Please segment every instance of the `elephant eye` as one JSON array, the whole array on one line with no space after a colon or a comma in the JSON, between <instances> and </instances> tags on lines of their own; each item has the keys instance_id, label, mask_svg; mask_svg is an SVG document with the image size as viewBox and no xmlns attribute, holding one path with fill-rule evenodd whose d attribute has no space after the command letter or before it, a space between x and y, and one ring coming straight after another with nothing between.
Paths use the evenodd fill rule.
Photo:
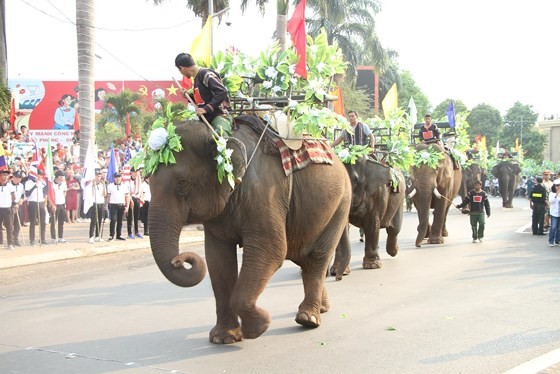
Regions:
<instances>
[{"instance_id":1,"label":"elephant eye","mask_svg":"<svg viewBox=\"0 0 560 374\"><path fill-rule=\"evenodd\" d=\"M178 180L176 186L176 190L177 194L181 195L185 195L189 192L191 188L191 183L186 179L182 178Z\"/></svg>"}]
</instances>

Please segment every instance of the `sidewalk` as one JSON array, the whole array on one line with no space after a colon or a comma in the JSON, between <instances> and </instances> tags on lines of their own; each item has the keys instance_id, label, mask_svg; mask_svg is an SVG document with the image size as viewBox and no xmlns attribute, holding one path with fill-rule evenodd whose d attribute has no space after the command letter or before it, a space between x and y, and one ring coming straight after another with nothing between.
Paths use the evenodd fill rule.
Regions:
<instances>
[{"instance_id":1,"label":"sidewalk","mask_svg":"<svg viewBox=\"0 0 560 374\"><path fill-rule=\"evenodd\" d=\"M89 222L81 222L83 223L64 224L64 238L68 242L63 244L53 244L33 247L29 245L29 227L22 227L25 245L19 247L15 247L15 250L9 250L0 247L0 269L29 265L40 263L115 252L120 251L126 251L150 248L149 236L142 239L127 239L126 241L96 242L93 244L88 243L89 226ZM183 228L179 242L180 244L197 243L204 241L204 232L196 229L196 225L191 225ZM108 238L109 224L108 219L104 225L103 234L103 239ZM123 224L123 236L126 237L126 221ZM47 225L47 241L50 237L50 226ZM36 236L40 237L38 227L36 227ZM21 233L19 239L23 245ZM4 232L4 242L6 245L5 232Z\"/></svg>"}]
</instances>

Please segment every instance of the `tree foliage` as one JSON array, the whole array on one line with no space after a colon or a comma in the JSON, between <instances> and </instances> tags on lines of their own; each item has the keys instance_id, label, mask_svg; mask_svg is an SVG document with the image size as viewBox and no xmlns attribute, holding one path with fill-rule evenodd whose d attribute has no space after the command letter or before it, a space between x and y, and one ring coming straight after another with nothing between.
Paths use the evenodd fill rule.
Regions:
<instances>
[{"instance_id":1,"label":"tree foliage","mask_svg":"<svg viewBox=\"0 0 560 374\"><path fill-rule=\"evenodd\" d=\"M503 120L499 110L488 104L483 103L472 108L467 118L470 128L469 135L472 142L477 135L486 136L486 142L490 148L498 140L503 124Z\"/></svg>"},{"instance_id":2,"label":"tree foliage","mask_svg":"<svg viewBox=\"0 0 560 374\"><path fill-rule=\"evenodd\" d=\"M416 83L409 71L402 71L400 75L401 79L401 85L398 92L399 106L406 109L406 113L408 111L407 107L411 97L413 97L417 109L419 121L424 114L429 112L430 104L428 99L421 89Z\"/></svg>"},{"instance_id":3,"label":"tree foliage","mask_svg":"<svg viewBox=\"0 0 560 374\"><path fill-rule=\"evenodd\" d=\"M431 114L433 119L438 120L443 120L447 121L447 110L449 106L450 101L453 100L456 114L466 112L469 110L464 103L460 100L447 98L435 107Z\"/></svg>"},{"instance_id":4,"label":"tree foliage","mask_svg":"<svg viewBox=\"0 0 560 374\"><path fill-rule=\"evenodd\" d=\"M515 148L517 139L517 144L522 145L525 158L531 158L540 162L543 160L543 150L547 140L546 136L537 129L535 125L538 115L533 110L531 105L525 105L517 101L506 113L504 117L504 125L500 137L500 146L506 148L511 149Z\"/></svg>"}]
</instances>

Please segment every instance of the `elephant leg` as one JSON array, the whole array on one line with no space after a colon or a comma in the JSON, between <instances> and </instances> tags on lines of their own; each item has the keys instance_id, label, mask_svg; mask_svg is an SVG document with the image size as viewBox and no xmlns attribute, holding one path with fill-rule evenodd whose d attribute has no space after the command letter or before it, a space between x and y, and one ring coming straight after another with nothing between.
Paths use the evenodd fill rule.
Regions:
<instances>
[{"instance_id":1,"label":"elephant leg","mask_svg":"<svg viewBox=\"0 0 560 374\"><path fill-rule=\"evenodd\" d=\"M365 254L363 258L363 263L362 265L364 269L377 269L381 267L381 262L378 251L379 247L380 223L377 218L373 224L368 223L365 228Z\"/></svg>"},{"instance_id":2,"label":"elephant leg","mask_svg":"<svg viewBox=\"0 0 560 374\"><path fill-rule=\"evenodd\" d=\"M328 296L326 289L326 288L323 284L323 289L322 296L320 312L323 313L327 312L330 308L330 304Z\"/></svg>"},{"instance_id":3,"label":"elephant leg","mask_svg":"<svg viewBox=\"0 0 560 374\"><path fill-rule=\"evenodd\" d=\"M216 305L217 322L210 332L209 337L210 342L217 344L231 344L243 340L243 336L237 314L232 309L230 303L234 288L237 282L237 259L236 246L224 243L208 233L205 233L205 246L206 260L208 267L212 286L215 297Z\"/></svg>"},{"instance_id":4,"label":"elephant leg","mask_svg":"<svg viewBox=\"0 0 560 374\"><path fill-rule=\"evenodd\" d=\"M330 275L335 276L337 281L342 279L342 276L350 274L349 264L351 256L351 247L349 237L349 225L346 225L342 236L338 244L336 249L334 262L330 270Z\"/></svg>"},{"instance_id":5,"label":"elephant leg","mask_svg":"<svg viewBox=\"0 0 560 374\"><path fill-rule=\"evenodd\" d=\"M256 240L257 244L249 242L244 242L243 259L238 281L231 299L232 308L239 316L241 320L241 328L244 338L250 339L254 339L258 337L267 330L271 322L271 318L269 312L257 306L256 301L265 288L273 274L281 267L286 256L287 250L287 245L285 237L280 237L272 236L267 239L268 247L262 245L262 239Z\"/></svg>"},{"instance_id":6,"label":"elephant leg","mask_svg":"<svg viewBox=\"0 0 560 374\"><path fill-rule=\"evenodd\" d=\"M398 235L400 231L395 228L396 227L391 226L386 228L387 236L386 250L389 255L393 257L397 255L399 248L397 240Z\"/></svg>"},{"instance_id":7,"label":"elephant leg","mask_svg":"<svg viewBox=\"0 0 560 374\"><path fill-rule=\"evenodd\" d=\"M313 328L318 327L321 323L320 313L327 312L330 306L324 285L325 279L325 274L328 264L319 259L307 260L302 263L302 278L305 296L298 308L298 312L295 319L297 323L303 326ZM320 266L322 261L326 266Z\"/></svg>"},{"instance_id":8,"label":"elephant leg","mask_svg":"<svg viewBox=\"0 0 560 374\"><path fill-rule=\"evenodd\" d=\"M441 244L445 242L442 235L442 230L444 223L446 210L445 201L436 201L434 208L433 222L431 228L430 236L428 240L428 244Z\"/></svg>"}]
</instances>

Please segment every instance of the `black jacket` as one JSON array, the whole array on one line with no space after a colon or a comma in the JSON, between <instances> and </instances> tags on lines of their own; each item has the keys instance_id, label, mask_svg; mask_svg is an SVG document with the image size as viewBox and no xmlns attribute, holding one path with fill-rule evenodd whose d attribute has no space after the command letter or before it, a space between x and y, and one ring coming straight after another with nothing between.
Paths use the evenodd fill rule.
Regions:
<instances>
[{"instance_id":1,"label":"black jacket","mask_svg":"<svg viewBox=\"0 0 560 374\"><path fill-rule=\"evenodd\" d=\"M490 207L486 192L483 190L477 193L474 189L469 191L467 195L463 200L462 204L457 205L457 208L461 208L469 204L470 204L470 214L477 214L484 213L484 209L488 217L491 214Z\"/></svg>"}]
</instances>

